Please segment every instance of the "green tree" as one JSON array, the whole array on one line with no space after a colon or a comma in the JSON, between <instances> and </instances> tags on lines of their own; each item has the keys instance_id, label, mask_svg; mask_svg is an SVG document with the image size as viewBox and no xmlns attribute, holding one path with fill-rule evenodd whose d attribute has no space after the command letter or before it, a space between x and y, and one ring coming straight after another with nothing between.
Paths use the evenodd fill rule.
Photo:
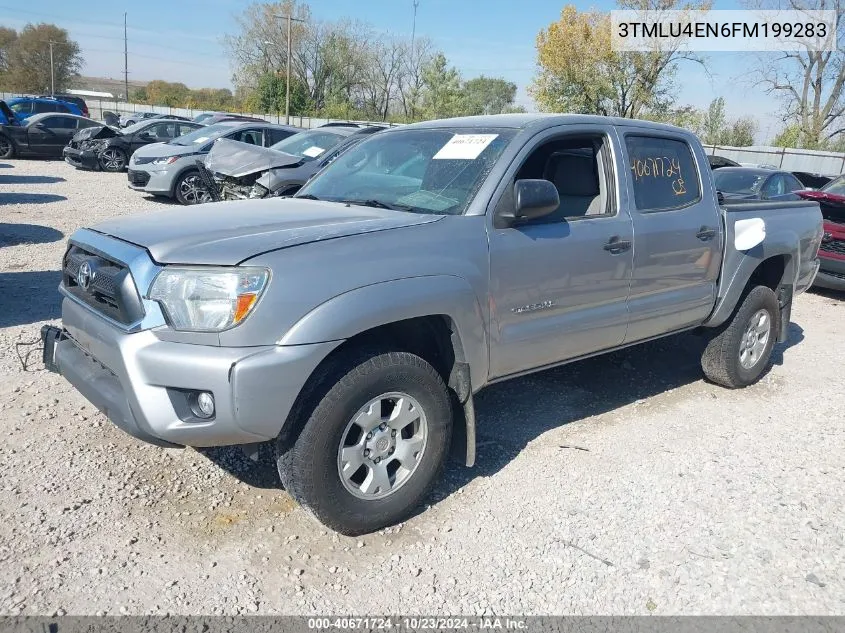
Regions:
<instances>
[{"instance_id":1,"label":"green tree","mask_svg":"<svg viewBox=\"0 0 845 633\"><path fill-rule=\"evenodd\" d=\"M169 82L161 80L152 80L145 87L148 103L156 105L161 105L173 107L185 107L191 91L185 84L178 82Z\"/></svg>"},{"instance_id":2,"label":"green tree","mask_svg":"<svg viewBox=\"0 0 845 633\"><path fill-rule=\"evenodd\" d=\"M679 62L686 60L700 62L699 58L679 48L680 44L646 52L618 52L612 48L610 15L606 12L590 11L582 12L572 5L567 5L562 10L560 19L538 33L536 45L539 72L529 90L542 110L587 113L642 119L648 112L665 110L674 100L677 88L674 78ZM680 0L621 0L619 6L626 9L694 9L706 6L708 0L694 0L681 6Z\"/></svg>"},{"instance_id":3,"label":"green tree","mask_svg":"<svg viewBox=\"0 0 845 633\"><path fill-rule=\"evenodd\" d=\"M467 114L500 114L513 104L516 95L517 85L502 78L490 77L482 76L466 81L464 85L467 102Z\"/></svg>"},{"instance_id":4,"label":"green tree","mask_svg":"<svg viewBox=\"0 0 845 633\"><path fill-rule=\"evenodd\" d=\"M703 143L712 145L719 144L725 144L724 137L727 125L728 125L725 110L725 103L724 98L720 97L711 102L704 117L703 124L703 132L701 138Z\"/></svg>"},{"instance_id":5,"label":"green tree","mask_svg":"<svg viewBox=\"0 0 845 633\"><path fill-rule=\"evenodd\" d=\"M254 102L260 112L281 114L285 112L286 96L286 79L283 74L267 73L259 77L258 86L256 90ZM305 115L310 113L310 105L307 90L301 83L294 79L291 83L290 100L290 115Z\"/></svg>"},{"instance_id":6,"label":"green tree","mask_svg":"<svg viewBox=\"0 0 845 633\"><path fill-rule=\"evenodd\" d=\"M136 103L140 103L142 104L147 103L147 92L145 88L135 88L131 94L131 100Z\"/></svg>"},{"instance_id":7,"label":"green tree","mask_svg":"<svg viewBox=\"0 0 845 633\"><path fill-rule=\"evenodd\" d=\"M465 112L466 102L462 89L460 73L453 67L448 67L445 55L438 53L433 58L424 68L422 73L424 93L423 98L423 104L424 118L432 119L459 116Z\"/></svg>"},{"instance_id":8,"label":"green tree","mask_svg":"<svg viewBox=\"0 0 845 633\"><path fill-rule=\"evenodd\" d=\"M68 32L53 24L40 23L36 25L28 24L13 38L6 28L1 36L5 43L6 71L2 73L3 87L15 91L35 93L49 91L51 87L51 71L50 42L52 42L52 78L57 92L67 90L78 77L83 61L78 44L69 38Z\"/></svg>"},{"instance_id":9,"label":"green tree","mask_svg":"<svg viewBox=\"0 0 845 633\"><path fill-rule=\"evenodd\" d=\"M771 144L776 147L795 148L799 148L802 132L800 124L794 123L787 126L772 140Z\"/></svg>"}]
</instances>

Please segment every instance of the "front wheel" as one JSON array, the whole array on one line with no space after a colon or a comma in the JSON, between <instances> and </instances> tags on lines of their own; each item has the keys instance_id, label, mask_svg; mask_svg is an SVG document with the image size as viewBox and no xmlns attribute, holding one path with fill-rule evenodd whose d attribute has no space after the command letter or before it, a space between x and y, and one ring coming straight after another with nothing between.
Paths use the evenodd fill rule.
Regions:
<instances>
[{"instance_id":1,"label":"front wheel","mask_svg":"<svg viewBox=\"0 0 845 633\"><path fill-rule=\"evenodd\" d=\"M178 178L174 190L177 201L184 205L191 205L204 203L212 201L212 197L205 187L200 178L199 172L193 170L185 173Z\"/></svg>"},{"instance_id":2,"label":"front wheel","mask_svg":"<svg viewBox=\"0 0 845 633\"><path fill-rule=\"evenodd\" d=\"M120 172L124 170L127 164L127 158L125 152L118 148L112 147L108 147L101 152L99 158L100 165L104 171L113 172Z\"/></svg>"},{"instance_id":3,"label":"front wheel","mask_svg":"<svg viewBox=\"0 0 845 633\"><path fill-rule=\"evenodd\" d=\"M343 534L354 535L371 532L406 519L423 500L438 477L449 449L452 427L451 403L445 383L431 365L418 356L403 352L373 353L339 358L326 369L333 378L324 386L328 389L311 412L302 430L292 443L279 441L277 445L277 465L283 485L294 498L327 526Z\"/></svg>"},{"instance_id":4,"label":"front wheel","mask_svg":"<svg viewBox=\"0 0 845 633\"><path fill-rule=\"evenodd\" d=\"M0 134L0 158L11 158L14 156L15 152L14 144L12 142L6 135Z\"/></svg>"},{"instance_id":5,"label":"front wheel","mask_svg":"<svg viewBox=\"0 0 845 633\"><path fill-rule=\"evenodd\" d=\"M733 316L708 343L702 356L701 364L706 377L713 382L729 388L738 388L747 386L757 381L769 364L779 325L780 315L777 297L770 288L763 286L756 286L748 293Z\"/></svg>"}]
</instances>

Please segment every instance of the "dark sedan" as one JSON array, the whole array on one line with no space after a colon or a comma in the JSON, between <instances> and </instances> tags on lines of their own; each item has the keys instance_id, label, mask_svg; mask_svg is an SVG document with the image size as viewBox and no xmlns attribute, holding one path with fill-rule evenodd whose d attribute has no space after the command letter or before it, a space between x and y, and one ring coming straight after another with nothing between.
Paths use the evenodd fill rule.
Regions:
<instances>
[{"instance_id":1,"label":"dark sedan","mask_svg":"<svg viewBox=\"0 0 845 633\"><path fill-rule=\"evenodd\" d=\"M64 150L63 155L66 162L78 168L119 172L125 169L132 154L139 148L152 143L169 141L204 126L198 123L175 120L147 119L119 131L106 126L97 129L91 128L78 132Z\"/></svg>"},{"instance_id":2,"label":"dark sedan","mask_svg":"<svg viewBox=\"0 0 845 633\"><path fill-rule=\"evenodd\" d=\"M102 125L98 122L77 115L67 114L44 113L33 115L20 125L0 125L0 158L11 158L17 156L61 157L64 148L79 130Z\"/></svg>"},{"instance_id":3,"label":"dark sedan","mask_svg":"<svg viewBox=\"0 0 845 633\"><path fill-rule=\"evenodd\" d=\"M723 167L713 171L715 186L725 199L738 200L798 200L799 196L795 192L806 188L791 172L781 171L763 168L741 167Z\"/></svg>"}]
</instances>

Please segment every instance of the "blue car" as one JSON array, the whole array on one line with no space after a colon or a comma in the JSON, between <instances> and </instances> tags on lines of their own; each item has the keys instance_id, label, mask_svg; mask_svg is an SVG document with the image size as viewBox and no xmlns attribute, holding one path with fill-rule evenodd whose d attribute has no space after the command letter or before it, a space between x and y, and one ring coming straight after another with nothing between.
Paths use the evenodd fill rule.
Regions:
<instances>
[{"instance_id":1,"label":"blue car","mask_svg":"<svg viewBox=\"0 0 845 633\"><path fill-rule=\"evenodd\" d=\"M14 114L5 101L0 100L0 125L14 125L18 123L17 119Z\"/></svg>"},{"instance_id":2,"label":"blue car","mask_svg":"<svg viewBox=\"0 0 845 633\"><path fill-rule=\"evenodd\" d=\"M17 97L6 101L7 105L14 113L17 120L22 122L32 115L43 113L56 113L71 114L82 116L82 111L78 106L72 103L50 98Z\"/></svg>"}]
</instances>

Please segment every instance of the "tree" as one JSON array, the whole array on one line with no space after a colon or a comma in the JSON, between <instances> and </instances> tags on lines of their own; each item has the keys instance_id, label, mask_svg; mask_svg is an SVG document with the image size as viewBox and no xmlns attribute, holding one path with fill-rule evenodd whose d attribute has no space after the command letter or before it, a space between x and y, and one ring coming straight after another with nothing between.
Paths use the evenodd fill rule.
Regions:
<instances>
[{"instance_id":1,"label":"tree","mask_svg":"<svg viewBox=\"0 0 845 633\"><path fill-rule=\"evenodd\" d=\"M424 91L423 96L423 108L426 118L434 119L458 116L464 113L466 104L462 89L460 73L453 67L448 67L446 57L441 53L437 53L423 70L422 74Z\"/></svg>"},{"instance_id":2,"label":"tree","mask_svg":"<svg viewBox=\"0 0 845 633\"><path fill-rule=\"evenodd\" d=\"M78 44L70 39L67 31L52 24L41 23L36 25L27 24L13 40L8 29L4 29L1 38L5 41L4 53L7 69L1 74L4 87L15 91L34 93L50 91L51 86L50 42L53 42L52 78L57 92L67 89L79 75L83 61Z\"/></svg>"},{"instance_id":3,"label":"tree","mask_svg":"<svg viewBox=\"0 0 845 633\"><path fill-rule=\"evenodd\" d=\"M408 42L405 46L404 63L401 71L397 78L398 99L400 103L405 121L416 121L420 115L422 94L424 84L423 77L423 71L431 62L434 56L434 48L432 42L427 38L418 37L412 43Z\"/></svg>"},{"instance_id":4,"label":"tree","mask_svg":"<svg viewBox=\"0 0 845 633\"><path fill-rule=\"evenodd\" d=\"M711 102L704 118L701 139L703 143L712 145L724 143L723 138L727 124L727 120L725 110L725 103L724 98L720 97Z\"/></svg>"},{"instance_id":5,"label":"tree","mask_svg":"<svg viewBox=\"0 0 845 633\"><path fill-rule=\"evenodd\" d=\"M814 149L823 149L834 139L845 132L845 51L845 0L773 0L773 3L766 3L765 8L783 8L801 11L812 10L835 10L837 20L836 51L817 51L809 49L798 52L785 52L762 58L757 73L757 84L765 87L768 93L778 95L782 100L785 109L784 121L798 126L799 133L795 147Z\"/></svg>"},{"instance_id":6,"label":"tree","mask_svg":"<svg viewBox=\"0 0 845 633\"><path fill-rule=\"evenodd\" d=\"M280 114L285 112L286 98L286 79L284 74L268 73L260 78L256 92L257 100L255 104L260 112ZM310 110L307 91L301 83L295 80L291 83L290 100L290 114L295 115L307 114Z\"/></svg>"},{"instance_id":7,"label":"tree","mask_svg":"<svg viewBox=\"0 0 845 633\"><path fill-rule=\"evenodd\" d=\"M187 101L191 91L185 84L178 82L169 82L161 80L152 80L145 87L147 97L147 101L151 104L173 107L184 107Z\"/></svg>"},{"instance_id":8,"label":"tree","mask_svg":"<svg viewBox=\"0 0 845 633\"><path fill-rule=\"evenodd\" d=\"M772 140L771 144L776 147L793 148L799 148L802 133L800 125L794 123L787 126Z\"/></svg>"},{"instance_id":9,"label":"tree","mask_svg":"<svg viewBox=\"0 0 845 633\"><path fill-rule=\"evenodd\" d=\"M501 78L489 77L482 76L466 81L464 85L468 103L467 114L500 114L513 104L516 95L517 85Z\"/></svg>"},{"instance_id":10,"label":"tree","mask_svg":"<svg viewBox=\"0 0 845 633\"><path fill-rule=\"evenodd\" d=\"M9 71L9 63L11 52L17 41L17 32L13 29L5 27L0 27L0 84L3 84L4 75Z\"/></svg>"},{"instance_id":11,"label":"tree","mask_svg":"<svg viewBox=\"0 0 845 633\"><path fill-rule=\"evenodd\" d=\"M581 12L571 4L562 10L560 19L538 33L536 46L540 71L529 90L542 110L550 111L567 111L635 118L644 116L647 112L666 109L673 100L676 90L673 79L679 62L687 60L701 63L700 59L674 45L647 52L615 52L611 45L611 26L609 14L595 11ZM696 9L707 5L699 0L680 7L678 0L631 0L619 4L624 9Z\"/></svg>"}]
</instances>

